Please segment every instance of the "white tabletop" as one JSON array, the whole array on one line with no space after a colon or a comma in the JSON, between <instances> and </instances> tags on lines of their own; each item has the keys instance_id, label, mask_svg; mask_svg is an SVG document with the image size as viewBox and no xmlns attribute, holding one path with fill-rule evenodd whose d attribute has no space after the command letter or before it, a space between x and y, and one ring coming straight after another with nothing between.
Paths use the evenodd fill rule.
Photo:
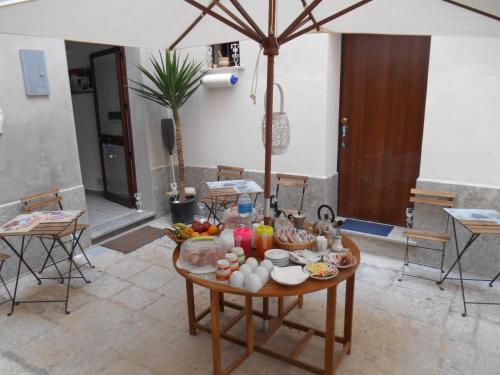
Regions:
<instances>
[{"instance_id":1,"label":"white tabletop","mask_svg":"<svg viewBox=\"0 0 500 375\"><path fill-rule=\"evenodd\" d=\"M263 193L263 189L253 180L224 180L222 181L217 181L205 182L208 188L210 194L214 195L217 194L236 194L238 195L246 193L249 194L256 194Z\"/></svg>"}]
</instances>

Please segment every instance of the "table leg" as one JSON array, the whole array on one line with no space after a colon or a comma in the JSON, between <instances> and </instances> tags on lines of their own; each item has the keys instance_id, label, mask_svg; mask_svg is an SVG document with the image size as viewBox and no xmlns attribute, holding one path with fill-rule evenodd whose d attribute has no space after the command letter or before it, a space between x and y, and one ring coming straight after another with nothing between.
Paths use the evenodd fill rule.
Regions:
<instances>
[{"instance_id":1,"label":"table leg","mask_svg":"<svg viewBox=\"0 0 500 375\"><path fill-rule=\"evenodd\" d=\"M337 290L335 285L334 287L328 288L327 293L326 319L325 336L325 342L324 365L324 375L330 375L334 374L334 354L335 332L336 299Z\"/></svg>"},{"instance_id":2,"label":"table leg","mask_svg":"<svg viewBox=\"0 0 500 375\"><path fill-rule=\"evenodd\" d=\"M189 331L190 335L196 335L195 309L194 296L193 283L187 279L186 280L186 293L187 299L188 317Z\"/></svg>"},{"instance_id":3,"label":"table leg","mask_svg":"<svg viewBox=\"0 0 500 375\"><path fill-rule=\"evenodd\" d=\"M278 297L278 316L279 318L283 317L284 313L284 297Z\"/></svg>"},{"instance_id":4,"label":"table leg","mask_svg":"<svg viewBox=\"0 0 500 375\"><path fill-rule=\"evenodd\" d=\"M218 296L219 302L218 302L219 304L219 310L220 312L224 312L224 295L223 293L219 293L219 298Z\"/></svg>"},{"instance_id":5,"label":"table leg","mask_svg":"<svg viewBox=\"0 0 500 375\"><path fill-rule=\"evenodd\" d=\"M269 301L268 297L263 297L263 311L262 309L263 315L263 331L267 333L268 331L269 333Z\"/></svg>"},{"instance_id":6,"label":"table leg","mask_svg":"<svg viewBox=\"0 0 500 375\"><path fill-rule=\"evenodd\" d=\"M247 349L248 355L252 354L254 350L254 343L253 320L253 314L252 297L250 296L246 296L245 299L245 304L246 326L246 333Z\"/></svg>"},{"instance_id":7,"label":"table leg","mask_svg":"<svg viewBox=\"0 0 500 375\"><path fill-rule=\"evenodd\" d=\"M355 274L354 274L346 280L346 286L345 306L344 323L344 337L347 343L349 343L349 348L347 354L351 354L352 342L352 332L353 312L354 296L355 278Z\"/></svg>"},{"instance_id":8,"label":"table leg","mask_svg":"<svg viewBox=\"0 0 500 375\"><path fill-rule=\"evenodd\" d=\"M25 247L25 237L22 237L22 241L21 250L19 253L4 237L0 237L6 244L14 253L16 255L29 271L37 280L39 285L41 284L41 280L36 274L26 261L24 259L24 252L27 248L28 247L32 237L28 241L28 242Z\"/></svg>"},{"instance_id":9,"label":"table leg","mask_svg":"<svg viewBox=\"0 0 500 375\"><path fill-rule=\"evenodd\" d=\"M218 375L222 373L221 360L220 330L219 311L219 305L218 307L219 299L218 292L211 290L210 289L211 310L211 327L212 343L213 365L213 374Z\"/></svg>"},{"instance_id":10,"label":"table leg","mask_svg":"<svg viewBox=\"0 0 500 375\"><path fill-rule=\"evenodd\" d=\"M298 307L301 308L303 307L304 301L304 297L303 295L299 295L298 298Z\"/></svg>"},{"instance_id":11,"label":"table leg","mask_svg":"<svg viewBox=\"0 0 500 375\"><path fill-rule=\"evenodd\" d=\"M500 271L491 281L489 284L490 287L492 287L494 282L500 277Z\"/></svg>"}]
</instances>

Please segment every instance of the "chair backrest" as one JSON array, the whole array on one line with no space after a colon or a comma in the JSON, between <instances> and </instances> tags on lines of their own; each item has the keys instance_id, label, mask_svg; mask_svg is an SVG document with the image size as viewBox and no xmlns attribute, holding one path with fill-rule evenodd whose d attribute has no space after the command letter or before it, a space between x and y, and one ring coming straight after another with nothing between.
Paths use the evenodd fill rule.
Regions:
<instances>
[{"instance_id":1,"label":"chair backrest","mask_svg":"<svg viewBox=\"0 0 500 375\"><path fill-rule=\"evenodd\" d=\"M424 189L412 188L410 194L410 202L430 205L444 207L455 207L456 194L448 192L440 191L436 191Z\"/></svg>"},{"instance_id":2,"label":"chair backrest","mask_svg":"<svg viewBox=\"0 0 500 375\"><path fill-rule=\"evenodd\" d=\"M222 165L218 165L217 168L217 180L225 179L232 180L238 180L243 178L244 168L239 167L235 167Z\"/></svg>"},{"instance_id":3,"label":"chair backrest","mask_svg":"<svg viewBox=\"0 0 500 375\"><path fill-rule=\"evenodd\" d=\"M294 188L298 189L302 189L302 192L300 205L299 212L302 211L305 192L307 185L309 177L305 176L284 174L277 174L276 177L277 181L276 182L276 200L278 200L279 191L280 187Z\"/></svg>"},{"instance_id":4,"label":"chair backrest","mask_svg":"<svg viewBox=\"0 0 500 375\"><path fill-rule=\"evenodd\" d=\"M63 207L61 202L63 198L60 194L60 190L56 188L48 191L36 194L25 196L20 199L23 205L23 211L29 213L41 209L45 208L45 209L49 208L54 209L54 208L62 210Z\"/></svg>"}]
</instances>

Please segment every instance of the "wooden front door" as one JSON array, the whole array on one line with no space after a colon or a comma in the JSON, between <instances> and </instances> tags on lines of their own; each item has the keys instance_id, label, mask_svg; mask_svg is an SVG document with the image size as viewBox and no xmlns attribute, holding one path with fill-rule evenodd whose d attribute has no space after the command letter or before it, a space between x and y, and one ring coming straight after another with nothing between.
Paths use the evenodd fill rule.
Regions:
<instances>
[{"instance_id":1,"label":"wooden front door","mask_svg":"<svg viewBox=\"0 0 500 375\"><path fill-rule=\"evenodd\" d=\"M430 37L413 36L363 35L343 35L342 44L342 65L339 139L339 214L348 217L399 225L405 225L405 210L408 206L410 189L415 186L419 172L425 105L430 44Z\"/></svg>"}]
</instances>

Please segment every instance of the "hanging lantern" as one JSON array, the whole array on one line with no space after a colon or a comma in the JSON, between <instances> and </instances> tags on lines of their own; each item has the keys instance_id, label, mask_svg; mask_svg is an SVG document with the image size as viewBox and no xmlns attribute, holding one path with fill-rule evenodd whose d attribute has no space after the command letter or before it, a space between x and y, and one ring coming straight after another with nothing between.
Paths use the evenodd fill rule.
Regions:
<instances>
[{"instance_id":1,"label":"hanging lantern","mask_svg":"<svg viewBox=\"0 0 500 375\"><path fill-rule=\"evenodd\" d=\"M272 155L278 155L283 154L286 152L290 142L290 126L287 114L284 111L284 96L282 88L278 83L273 83L278 88L280 95L280 112L272 112ZM264 113L262 124L262 139L264 147L266 143L266 117Z\"/></svg>"}]
</instances>

